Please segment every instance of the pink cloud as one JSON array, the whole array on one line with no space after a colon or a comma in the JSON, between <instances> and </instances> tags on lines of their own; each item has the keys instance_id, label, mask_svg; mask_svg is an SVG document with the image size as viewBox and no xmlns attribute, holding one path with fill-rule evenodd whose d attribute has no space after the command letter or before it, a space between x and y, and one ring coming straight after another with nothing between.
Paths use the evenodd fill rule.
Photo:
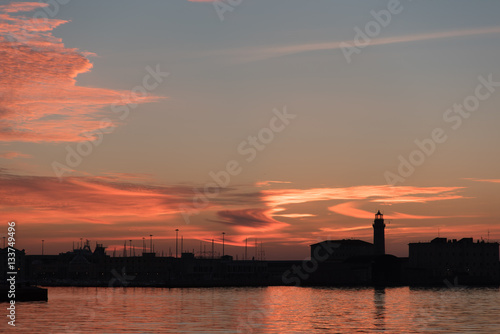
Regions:
<instances>
[{"instance_id":1,"label":"pink cloud","mask_svg":"<svg viewBox=\"0 0 500 334\"><path fill-rule=\"evenodd\" d=\"M497 183L500 183L500 179L482 179L470 178L466 178L464 179L478 182Z\"/></svg>"},{"instance_id":2,"label":"pink cloud","mask_svg":"<svg viewBox=\"0 0 500 334\"><path fill-rule=\"evenodd\" d=\"M105 181L98 178L88 177L69 177L60 182L54 177L23 176L5 173L0 173L0 196L2 200L0 207L3 213L11 219L15 219L27 224L65 224L69 223L78 224L113 224L137 221L138 219L152 221L164 221L179 213L179 204L188 202L191 196L190 189L179 187L153 186L145 184L134 184L121 181L117 182Z\"/></svg>"},{"instance_id":3,"label":"pink cloud","mask_svg":"<svg viewBox=\"0 0 500 334\"><path fill-rule=\"evenodd\" d=\"M63 46L62 40L52 35L52 30L68 21L53 19L40 19L24 16L12 15L24 11L31 11L48 6L47 4L28 2L21 2L0 6L0 54L1 52L0 65L3 71L0 81L0 141L58 142L81 141L89 138L83 135L101 128L102 109L115 105L125 105L129 103L142 103L158 101L159 97L139 94L134 96L128 92L101 88L76 86L76 77L91 70L92 65L88 57L94 54Z\"/></svg>"},{"instance_id":4,"label":"pink cloud","mask_svg":"<svg viewBox=\"0 0 500 334\"><path fill-rule=\"evenodd\" d=\"M32 156L18 152L14 152L10 151L11 152L0 153L0 158L8 159L21 158L29 158Z\"/></svg>"},{"instance_id":5,"label":"pink cloud","mask_svg":"<svg viewBox=\"0 0 500 334\"><path fill-rule=\"evenodd\" d=\"M375 185L373 186L364 186L329 188L295 189L262 190L263 201L273 207L277 207L285 205L319 201L336 200L370 200L376 202L392 203L411 202L422 202L447 199L454 199L463 198L463 196L452 194L464 188L462 187L425 187L403 186Z\"/></svg>"},{"instance_id":6,"label":"pink cloud","mask_svg":"<svg viewBox=\"0 0 500 334\"><path fill-rule=\"evenodd\" d=\"M286 181L274 181L268 180L270 181L260 181L255 183L255 186L259 187L268 186L272 184L289 184L292 182Z\"/></svg>"},{"instance_id":7,"label":"pink cloud","mask_svg":"<svg viewBox=\"0 0 500 334\"><path fill-rule=\"evenodd\" d=\"M358 208L359 204L355 202L347 202L341 204L329 207L328 209L333 212L346 216L364 219L374 219L374 213L372 212L366 211ZM448 218L452 218L450 217L435 216L415 215L407 214L395 212L391 214L385 214L384 217L386 219L429 219Z\"/></svg>"}]
</instances>

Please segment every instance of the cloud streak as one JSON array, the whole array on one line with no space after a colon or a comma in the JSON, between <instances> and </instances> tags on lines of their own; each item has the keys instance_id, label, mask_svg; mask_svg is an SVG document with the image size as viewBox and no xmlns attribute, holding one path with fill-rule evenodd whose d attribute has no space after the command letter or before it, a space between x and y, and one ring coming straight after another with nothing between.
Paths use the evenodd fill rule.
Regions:
<instances>
[{"instance_id":1,"label":"cloud streak","mask_svg":"<svg viewBox=\"0 0 500 334\"><path fill-rule=\"evenodd\" d=\"M500 179L484 179L468 178L464 178L467 180L478 182L495 183L500 183Z\"/></svg>"},{"instance_id":2,"label":"cloud streak","mask_svg":"<svg viewBox=\"0 0 500 334\"><path fill-rule=\"evenodd\" d=\"M359 209L359 204L355 202L347 202L341 204L329 207L328 209L333 212L346 216L363 219L372 219L375 213ZM438 216L418 215L414 215L396 212L384 215L384 219L429 219L452 218L447 216Z\"/></svg>"},{"instance_id":3,"label":"cloud streak","mask_svg":"<svg viewBox=\"0 0 500 334\"><path fill-rule=\"evenodd\" d=\"M18 152L9 151L9 152L0 153L0 158L6 159L23 158L29 158L32 156Z\"/></svg>"},{"instance_id":4,"label":"cloud streak","mask_svg":"<svg viewBox=\"0 0 500 334\"><path fill-rule=\"evenodd\" d=\"M465 188L461 187L426 187L404 186L374 185L372 186L364 186L329 188L293 189L262 190L263 201L274 207L278 207L286 205L304 203L317 201L338 200L369 200L373 202L381 202L389 204L394 203L420 203L439 200L464 198L454 193Z\"/></svg>"},{"instance_id":5,"label":"cloud streak","mask_svg":"<svg viewBox=\"0 0 500 334\"><path fill-rule=\"evenodd\" d=\"M306 43L301 44L270 47L249 48L233 50L229 50L218 52L218 54L227 54L238 57L241 62L250 62L291 55L307 52L327 50L334 50L341 49L343 45L347 44L354 45L353 40L344 40L346 41L332 42ZM462 37L466 37L493 34L500 34L500 26L487 27L463 30L455 30L429 33L406 35L372 39L366 46L375 46L414 42Z\"/></svg>"}]
</instances>

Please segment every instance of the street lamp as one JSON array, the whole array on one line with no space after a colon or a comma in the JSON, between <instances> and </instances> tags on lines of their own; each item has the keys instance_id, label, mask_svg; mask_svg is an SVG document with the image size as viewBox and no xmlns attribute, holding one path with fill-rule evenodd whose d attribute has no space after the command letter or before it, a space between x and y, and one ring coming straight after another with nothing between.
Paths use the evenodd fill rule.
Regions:
<instances>
[{"instance_id":1,"label":"street lamp","mask_svg":"<svg viewBox=\"0 0 500 334\"><path fill-rule=\"evenodd\" d=\"M225 244L224 240L226 240L224 238L225 232L222 232L223 244L223 249L222 256L226 255L225 254L224 248Z\"/></svg>"},{"instance_id":2,"label":"street lamp","mask_svg":"<svg viewBox=\"0 0 500 334\"><path fill-rule=\"evenodd\" d=\"M179 229L177 229L175 230L176 234L176 259L178 256L178 235Z\"/></svg>"}]
</instances>

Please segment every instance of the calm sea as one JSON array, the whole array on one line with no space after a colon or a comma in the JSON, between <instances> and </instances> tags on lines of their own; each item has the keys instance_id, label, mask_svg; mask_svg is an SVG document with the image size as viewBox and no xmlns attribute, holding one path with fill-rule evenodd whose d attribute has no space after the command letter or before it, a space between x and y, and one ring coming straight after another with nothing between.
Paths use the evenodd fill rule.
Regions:
<instances>
[{"instance_id":1,"label":"calm sea","mask_svg":"<svg viewBox=\"0 0 500 334\"><path fill-rule=\"evenodd\" d=\"M39 333L378 333L500 333L500 290L493 288L453 288L431 289L391 288L380 290L366 288L358 289L279 287L262 288L195 288L173 289L149 288L49 288L49 302L17 303L17 317L15 330L8 326L4 315L0 328L0 332ZM5 304L0 304L6 315Z\"/></svg>"}]
</instances>

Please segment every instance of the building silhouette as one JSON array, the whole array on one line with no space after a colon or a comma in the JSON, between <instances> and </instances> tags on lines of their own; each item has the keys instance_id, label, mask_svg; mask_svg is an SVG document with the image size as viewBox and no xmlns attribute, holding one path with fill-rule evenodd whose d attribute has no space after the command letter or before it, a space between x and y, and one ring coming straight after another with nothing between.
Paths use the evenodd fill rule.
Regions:
<instances>
[{"instance_id":1,"label":"building silhouette","mask_svg":"<svg viewBox=\"0 0 500 334\"><path fill-rule=\"evenodd\" d=\"M429 242L409 243L409 258L396 257L385 252L385 224L382 212L377 211L373 224L373 243L362 240L350 239L326 240L310 245L310 259L301 261L234 260L232 255L214 256L213 248L208 257L203 251L197 256L193 253L181 251L180 257L160 256L154 252L146 252L144 244L142 255L135 256L134 252L124 252L121 257L107 255L104 245L97 243L93 252L88 241L70 251L56 255L25 255L24 251L16 251L16 263L19 269L19 279L34 284L60 286L68 285L81 286L151 286L174 287L242 286L288 285L300 283L301 285L342 286L399 286L403 285L422 286L426 285L443 286L448 282L464 285L500 285L499 243L495 242L475 241L471 238L464 238L459 241L436 238ZM0 263L5 274L7 249L0 249L0 254L4 254Z\"/></svg>"},{"instance_id":2,"label":"building silhouette","mask_svg":"<svg viewBox=\"0 0 500 334\"><path fill-rule=\"evenodd\" d=\"M423 243L409 243L409 283L413 285L439 285L446 281L464 285L498 285L500 278L499 251L499 244L495 242L478 241L474 242L472 238L464 238L457 241L456 239L450 240L438 237L429 242Z\"/></svg>"}]
</instances>

